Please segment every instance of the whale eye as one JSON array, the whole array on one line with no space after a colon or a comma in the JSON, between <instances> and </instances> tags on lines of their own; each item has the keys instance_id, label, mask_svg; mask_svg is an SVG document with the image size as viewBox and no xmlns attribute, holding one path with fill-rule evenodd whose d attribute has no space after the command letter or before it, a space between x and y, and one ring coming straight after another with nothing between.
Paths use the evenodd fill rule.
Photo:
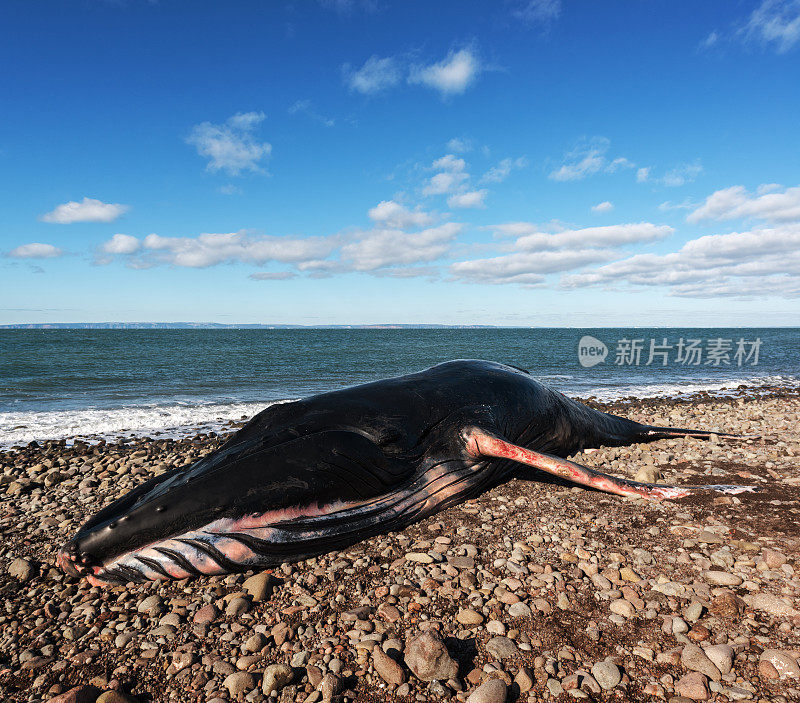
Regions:
<instances>
[{"instance_id":1,"label":"whale eye","mask_svg":"<svg viewBox=\"0 0 800 703\"><path fill-rule=\"evenodd\" d=\"M117 525L117 523L115 522L113 522L108 525L108 529L111 530L115 529Z\"/></svg>"}]
</instances>

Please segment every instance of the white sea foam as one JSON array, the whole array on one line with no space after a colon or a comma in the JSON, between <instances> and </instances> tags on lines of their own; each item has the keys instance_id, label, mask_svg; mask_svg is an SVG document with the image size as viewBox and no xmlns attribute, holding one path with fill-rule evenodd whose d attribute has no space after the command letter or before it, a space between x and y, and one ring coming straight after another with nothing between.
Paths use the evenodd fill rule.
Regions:
<instances>
[{"instance_id":1,"label":"white sea foam","mask_svg":"<svg viewBox=\"0 0 800 703\"><path fill-rule=\"evenodd\" d=\"M627 397L642 398L678 398L701 392L707 392L712 395L722 397L733 394L735 390L741 386L747 387L752 393L757 394L758 389L779 386L796 386L800 381L797 377L785 376L766 376L747 379L737 378L708 381L677 381L657 383L629 384L621 384L610 386L589 387L578 391L573 395L584 398L594 397L602 401L612 401Z\"/></svg>"},{"instance_id":2,"label":"white sea foam","mask_svg":"<svg viewBox=\"0 0 800 703\"><path fill-rule=\"evenodd\" d=\"M233 402L225 403L180 404L104 409L95 408L38 412L0 412L0 447L4 447L51 439L72 439L95 440L137 436L180 437L200 432L217 431L226 427L232 422L248 419L273 403L257 402Z\"/></svg>"}]
</instances>

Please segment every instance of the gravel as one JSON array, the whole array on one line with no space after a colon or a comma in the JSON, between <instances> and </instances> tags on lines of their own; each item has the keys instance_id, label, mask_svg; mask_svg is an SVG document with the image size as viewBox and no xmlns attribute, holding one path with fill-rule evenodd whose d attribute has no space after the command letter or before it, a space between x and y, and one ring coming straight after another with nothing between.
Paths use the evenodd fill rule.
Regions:
<instances>
[{"instance_id":1,"label":"gravel","mask_svg":"<svg viewBox=\"0 0 800 703\"><path fill-rule=\"evenodd\" d=\"M800 698L800 394L785 391L757 398L714 399L700 394L690 402L649 400L604 407L637 420L672 426L704 426L765 436L740 442L704 442L679 438L626 448L608 447L571 457L585 465L627 477L650 467L657 480L673 483L747 483L762 489L755 494L710 494L662 504L615 497L555 483L515 479L395 534L381 535L345 549L268 571L102 589L66 577L53 567L55 549L100 507L152 476L194 460L218 446L224 438L206 435L184 440L146 439L94 444L51 442L0 452L2 556L7 566L0 574L0 700L26 703L119 701L325 703L329 701L483 701L572 699L647 701L655 699L784 702Z\"/></svg>"}]
</instances>

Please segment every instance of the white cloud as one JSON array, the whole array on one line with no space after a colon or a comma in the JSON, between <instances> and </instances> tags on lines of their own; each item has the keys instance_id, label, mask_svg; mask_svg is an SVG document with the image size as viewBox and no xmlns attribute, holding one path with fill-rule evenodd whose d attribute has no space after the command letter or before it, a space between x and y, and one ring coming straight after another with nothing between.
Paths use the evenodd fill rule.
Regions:
<instances>
[{"instance_id":1,"label":"white cloud","mask_svg":"<svg viewBox=\"0 0 800 703\"><path fill-rule=\"evenodd\" d=\"M207 170L215 172L222 171L234 176L240 174L244 171L263 172L260 162L270 156L272 148L269 143L256 141L254 134L255 130L265 118L264 112L248 112L236 114L220 125L204 122L194 126L186 142L196 147L198 154L208 159Z\"/></svg>"},{"instance_id":2,"label":"white cloud","mask_svg":"<svg viewBox=\"0 0 800 703\"><path fill-rule=\"evenodd\" d=\"M541 232L535 223L515 222L486 227L502 237L514 236L513 242L501 244L501 248L509 252L503 255L454 263L450 266L451 275L461 280L495 284L543 285L547 275L578 269L588 265L608 262L619 256L617 247L662 239L674 232L671 227L643 222L637 223L577 229L569 229L554 233Z\"/></svg>"},{"instance_id":3,"label":"white cloud","mask_svg":"<svg viewBox=\"0 0 800 703\"><path fill-rule=\"evenodd\" d=\"M379 202L379 204L368 211L368 216L374 221L391 228L404 229L428 226L434 222L436 218L431 214L418 209L412 211L400 204L392 200Z\"/></svg>"},{"instance_id":4,"label":"white cloud","mask_svg":"<svg viewBox=\"0 0 800 703\"><path fill-rule=\"evenodd\" d=\"M592 212L600 214L604 213L611 212L614 208L613 204L609 201L603 201L591 207Z\"/></svg>"},{"instance_id":5,"label":"white cloud","mask_svg":"<svg viewBox=\"0 0 800 703\"><path fill-rule=\"evenodd\" d=\"M37 259L56 258L63 255L63 251L52 245L44 243L29 243L17 247L6 253L6 257L26 259Z\"/></svg>"},{"instance_id":6,"label":"white cloud","mask_svg":"<svg viewBox=\"0 0 800 703\"><path fill-rule=\"evenodd\" d=\"M612 173L624 168L633 168L634 164L625 157L619 157L609 160L607 153L610 147L610 141L602 136L580 142L575 148L565 154L562 165L550 173L548 177L552 180L561 181L579 180L601 172Z\"/></svg>"},{"instance_id":7,"label":"white cloud","mask_svg":"<svg viewBox=\"0 0 800 703\"><path fill-rule=\"evenodd\" d=\"M393 57L380 57L373 55L357 70L353 70L347 63L342 67L346 83L351 90L367 95L371 95L379 93L398 84L401 79L401 66L399 60Z\"/></svg>"},{"instance_id":8,"label":"white cloud","mask_svg":"<svg viewBox=\"0 0 800 703\"><path fill-rule=\"evenodd\" d=\"M649 180L651 168L649 167L642 167L637 170L636 175L636 180L641 183Z\"/></svg>"},{"instance_id":9,"label":"white cloud","mask_svg":"<svg viewBox=\"0 0 800 703\"><path fill-rule=\"evenodd\" d=\"M262 265L268 262L297 263L305 260L326 257L336 246L336 238L312 237L303 238L284 236L270 236L254 237L243 231L231 233L208 233L193 237L166 237L151 233L144 239L142 251L135 261L136 265L157 263L194 268L203 268L220 264L237 262Z\"/></svg>"},{"instance_id":10,"label":"white cloud","mask_svg":"<svg viewBox=\"0 0 800 703\"><path fill-rule=\"evenodd\" d=\"M687 221L694 223L704 220L727 220L739 218L753 218L776 222L800 220L800 186L785 188L772 183L760 186L756 195L750 194L744 186L739 185L716 191L708 197L704 203L687 216Z\"/></svg>"},{"instance_id":11,"label":"white cloud","mask_svg":"<svg viewBox=\"0 0 800 703\"><path fill-rule=\"evenodd\" d=\"M741 232L705 236L689 241L676 252L661 255L653 254L640 254L602 266L592 271L573 274L562 279L562 285L571 288L598 285L664 286L670 289L671 294L684 297L715 297L720 296L753 297L778 296L792 297L800 293L800 223L791 223L768 228L763 227Z\"/></svg>"},{"instance_id":12,"label":"white cloud","mask_svg":"<svg viewBox=\"0 0 800 703\"><path fill-rule=\"evenodd\" d=\"M448 141L446 146L449 151L460 153L465 153L471 151L473 147L471 141L467 139L453 138Z\"/></svg>"},{"instance_id":13,"label":"white cloud","mask_svg":"<svg viewBox=\"0 0 800 703\"><path fill-rule=\"evenodd\" d=\"M140 241L136 237L119 233L114 235L111 239L107 241L101 246L101 250L107 254L116 255L125 255L132 254L139 250L141 245Z\"/></svg>"},{"instance_id":14,"label":"white cloud","mask_svg":"<svg viewBox=\"0 0 800 703\"><path fill-rule=\"evenodd\" d=\"M482 70L481 62L472 49L466 48L457 51L451 51L446 58L439 62L425 66L421 65L412 66L408 78L408 83L423 85L439 91L443 97L447 97L463 93L475 80Z\"/></svg>"},{"instance_id":15,"label":"white cloud","mask_svg":"<svg viewBox=\"0 0 800 703\"><path fill-rule=\"evenodd\" d=\"M445 223L445 224L413 233L406 233L396 229L378 229L359 233L354 240L341 247L340 257L343 264L348 270L363 271L372 271L383 267L434 261L447 253L452 242L463 226L457 223Z\"/></svg>"},{"instance_id":16,"label":"white cloud","mask_svg":"<svg viewBox=\"0 0 800 703\"><path fill-rule=\"evenodd\" d=\"M757 40L765 44L773 45L778 53L786 53L800 41L800 0L764 0L752 13L747 23L740 29L740 33L749 39Z\"/></svg>"},{"instance_id":17,"label":"white cloud","mask_svg":"<svg viewBox=\"0 0 800 703\"><path fill-rule=\"evenodd\" d=\"M456 157L452 154L448 154L434 161L431 167L435 170L444 170L460 172L465 170L466 163L463 159Z\"/></svg>"},{"instance_id":18,"label":"white cloud","mask_svg":"<svg viewBox=\"0 0 800 703\"><path fill-rule=\"evenodd\" d=\"M447 200L449 208L485 208L484 201L489 191L482 189L481 190L469 191L452 195Z\"/></svg>"},{"instance_id":19,"label":"white cloud","mask_svg":"<svg viewBox=\"0 0 800 703\"><path fill-rule=\"evenodd\" d=\"M561 0L522 0L516 4L511 14L516 18L528 24L546 24L558 18L561 10Z\"/></svg>"},{"instance_id":20,"label":"white cloud","mask_svg":"<svg viewBox=\"0 0 800 703\"><path fill-rule=\"evenodd\" d=\"M666 238L674 232L672 227L665 225L657 225L646 222L634 223L566 230L552 234L538 231L535 225L531 225L531 230L526 233L522 232L521 223L512 223L517 228L518 236L515 245L518 249L538 251L549 249L567 249L593 247L615 247L634 243L655 241Z\"/></svg>"},{"instance_id":21,"label":"white cloud","mask_svg":"<svg viewBox=\"0 0 800 703\"><path fill-rule=\"evenodd\" d=\"M111 222L117 219L131 208L126 205L111 203L104 203L100 200L84 197L82 201L72 201L59 205L49 212L41 216L40 220L48 223L67 224L82 222Z\"/></svg>"},{"instance_id":22,"label":"white cloud","mask_svg":"<svg viewBox=\"0 0 800 703\"><path fill-rule=\"evenodd\" d=\"M494 182L498 183L504 181L514 169L521 169L527 166L529 161L524 157L520 157L515 159L507 158L503 159L494 166L489 169L482 177L482 181L487 182Z\"/></svg>"},{"instance_id":23,"label":"white cloud","mask_svg":"<svg viewBox=\"0 0 800 703\"><path fill-rule=\"evenodd\" d=\"M422 189L423 195L438 195L452 193L463 190L466 182L469 178L469 174L465 172L466 164L464 160L449 153L433 162L432 169L442 171L431 177Z\"/></svg>"},{"instance_id":24,"label":"white cloud","mask_svg":"<svg viewBox=\"0 0 800 703\"><path fill-rule=\"evenodd\" d=\"M470 282L497 284L508 284L537 285L545 280L545 275L574 269L593 263L603 262L614 258L615 254L608 250L586 249L539 252L522 252L488 258L453 263L450 267L451 274L458 279Z\"/></svg>"}]
</instances>

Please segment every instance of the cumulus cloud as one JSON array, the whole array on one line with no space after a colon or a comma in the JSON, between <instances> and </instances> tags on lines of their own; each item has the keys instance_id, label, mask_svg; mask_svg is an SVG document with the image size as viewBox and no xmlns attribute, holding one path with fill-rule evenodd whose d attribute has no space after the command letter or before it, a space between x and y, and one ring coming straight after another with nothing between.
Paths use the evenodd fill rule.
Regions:
<instances>
[{"instance_id":1,"label":"cumulus cloud","mask_svg":"<svg viewBox=\"0 0 800 703\"><path fill-rule=\"evenodd\" d=\"M451 51L442 61L427 65L413 65L410 70L408 78L408 83L422 85L437 90L444 98L463 93L477 78L483 69L479 58L472 49L465 48L458 51Z\"/></svg>"},{"instance_id":2,"label":"cumulus cloud","mask_svg":"<svg viewBox=\"0 0 800 703\"><path fill-rule=\"evenodd\" d=\"M469 178L469 174L465 171L466 165L464 160L449 153L433 162L432 169L441 171L431 177L422 188L423 195L434 195L449 194L464 189L465 183Z\"/></svg>"},{"instance_id":3,"label":"cumulus cloud","mask_svg":"<svg viewBox=\"0 0 800 703\"><path fill-rule=\"evenodd\" d=\"M294 263L314 258L327 256L336 245L332 238L318 237L262 236L256 238L244 231L230 233L207 233L194 237L166 237L151 233L144 239L143 247L156 261L184 267L203 268L224 263L238 262L262 265L268 262Z\"/></svg>"},{"instance_id":4,"label":"cumulus cloud","mask_svg":"<svg viewBox=\"0 0 800 703\"><path fill-rule=\"evenodd\" d=\"M125 255L132 254L140 249L141 244L138 238L128 235L119 233L114 235L111 239L107 241L101 246L101 250L105 253L113 255Z\"/></svg>"},{"instance_id":5,"label":"cumulus cloud","mask_svg":"<svg viewBox=\"0 0 800 703\"><path fill-rule=\"evenodd\" d=\"M450 267L450 271L454 278L472 282L495 284L508 284L537 285L543 283L546 275L575 269L589 264L608 261L616 256L613 251L598 249L579 249L541 252L522 252L487 258L453 263Z\"/></svg>"},{"instance_id":6,"label":"cumulus cloud","mask_svg":"<svg viewBox=\"0 0 800 703\"><path fill-rule=\"evenodd\" d=\"M264 112L248 112L235 114L222 124L201 123L193 127L187 141L196 148L199 155L208 159L207 170L214 172L223 171L233 176L240 175L243 171L262 172L261 162L271 154L272 146L267 142L256 141L254 132L265 118Z\"/></svg>"},{"instance_id":7,"label":"cumulus cloud","mask_svg":"<svg viewBox=\"0 0 800 703\"><path fill-rule=\"evenodd\" d=\"M614 208L613 204L609 201L603 201L591 207L592 212L600 214L604 213L611 212Z\"/></svg>"},{"instance_id":8,"label":"cumulus cloud","mask_svg":"<svg viewBox=\"0 0 800 703\"><path fill-rule=\"evenodd\" d=\"M636 178L637 182L641 183L646 182L649 180L651 168L649 167L642 167L637 169Z\"/></svg>"},{"instance_id":9,"label":"cumulus cloud","mask_svg":"<svg viewBox=\"0 0 800 703\"><path fill-rule=\"evenodd\" d=\"M461 193L457 193L449 197L447 202L450 208L459 208L463 209L476 208L485 208L484 201L489 191L483 189L480 190L468 191Z\"/></svg>"},{"instance_id":10,"label":"cumulus cloud","mask_svg":"<svg viewBox=\"0 0 800 703\"><path fill-rule=\"evenodd\" d=\"M769 228L763 227L745 231L705 236L689 241L676 252L665 254L640 254L601 266L592 271L577 273L565 277L561 283L566 287L573 288L598 285L666 286L672 294L685 297L715 297L719 295L742 297L773 295L794 296L800 288L800 223L790 223Z\"/></svg>"},{"instance_id":11,"label":"cumulus cloud","mask_svg":"<svg viewBox=\"0 0 800 703\"><path fill-rule=\"evenodd\" d=\"M255 280L281 280L295 277L300 271L316 277L348 272L374 273L384 269L393 269L388 275L396 277L430 275L430 271L402 272L407 266L430 263L446 254L464 225L450 222L430 228L436 216L418 209L413 210L393 201L383 201L368 212L375 225L372 229L356 230L325 236L256 236L244 230L230 233L206 233L193 237L174 237L150 234L141 240L127 235L118 234L104 244L95 263L101 265L109 264L117 256L130 267L140 269L158 265L198 268L237 263L262 266L272 263L289 264L288 270L255 272L249 277Z\"/></svg>"},{"instance_id":12,"label":"cumulus cloud","mask_svg":"<svg viewBox=\"0 0 800 703\"><path fill-rule=\"evenodd\" d=\"M642 242L650 242L666 238L674 232L672 227L665 225L657 225L646 222L562 230L555 233L540 232L535 225L531 225L530 231L524 232L519 223L512 223L517 233L516 247L523 250L569 249L583 247L614 247Z\"/></svg>"},{"instance_id":13,"label":"cumulus cloud","mask_svg":"<svg viewBox=\"0 0 800 703\"><path fill-rule=\"evenodd\" d=\"M792 49L800 40L800 0L765 0L753 11L748 20L740 29L739 33L747 39L759 41L764 44L773 46L778 53L785 53Z\"/></svg>"},{"instance_id":14,"label":"cumulus cloud","mask_svg":"<svg viewBox=\"0 0 800 703\"><path fill-rule=\"evenodd\" d=\"M432 214L425 212L420 209L410 210L404 206L392 200L379 202L380 203L368 211L368 216L374 221L391 228L405 229L428 226L434 222L436 218Z\"/></svg>"},{"instance_id":15,"label":"cumulus cloud","mask_svg":"<svg viewBox=\"0 0 800 703\"><path fill-rule=\"evenodd\" d=\"M742 218L754 218L775 222L800 220L800 186L787 188L774 184L766 184L759 187L756 194L750 194L744 186L739 185L719 190L710 195L703 204L687 216L687 221L694 223L704 220L726 220Z\"/></svg>"},{"instance_id":16,"label":"cumulus cloud","mask_svg":"<svg viewBox=\"0 0 800 703\"><path fill-rule=\"evenodd\" d=\"M583 140L564 156L561 166L553 170L548 176L551 180L562 181L579 180L598 173L613 173L622 169L633 168L634 164L625 157L608 158L608 153L610 146L610 141L603 137L595 137L589 140Z\"/></svg>"},{"instance_id":17,"label":"cumulus cloud","mask_svg":"<svg viewBox=\"0 0 800 703\"><path fill-rule=\"evenodd\" d=\"M373 95L384 91L398 84L402 76L402 67L400 61L394 57L380 57L374 54L358 69L353 69L349 64L345 64L342 68L346 84L351 91L358 92L365 95Z\"/></svg>"},{"instance_id":18,"label":"cumulus cloud","mask_svg":"<svg viewBox=\"0 0 800 703\"><path fill-rule=\"evenodd\" d=\"M525 168L528 164L526 157L520 157L515 159L507 158L503 159L494 166L489 169L483 176L481 180L485 182L492 182L499 183L505 180L511 173L514 170Z\"/></svg>"},{"instance_id":19,"label":"cumulus cloud","mask_svg":"<svg viewBox=\"0 0 800 703\"><path fill-rule=\"evenodd\" d=\"M64 255L62 250L50 244L33 242L19 246L6 253L6 256L11 258L30 259L39 259L56 258Z\"/></svg>"},{"instance_id":20,"label":"cumulus cloud","mask_svg":"<svg viewBox=\"0 0 800 703\"><path fill-rule=\"evenodd\" d=\"M529 286L543 284L547 275L578 269L588 265L608 262L620 256L617 247L662 239L674 232L671 227L646 222L576 229L567 229L554 233L542 232L537 224L523 222L513 222L486 227L502 238L514 237L513 241L501 243L501 248L509 252L497 256L454 263L450 267L451 274L457 279L496 284L517 284Z\"/></svg>"},{"instance_id":21,"label":"cumulus cloud","mask_svg":"<svg viewBox=\"0 0 800 703\"><path fill-rule=\"evenodd\" d=\"M341 247L340 258L347 269L358 271L372 271L383 267L434 261L447 253L452 242L464 226L455 222L445 224L413 233L406 233L400 230L379 228L360 233L350 242Z\"/></svg>"},{"instance_id":22,"label":"cumulus cloud","mask_svg":"<svg viewBox=\"0 0 800 703\"><path fill-rule=\"evenodd\" d=\"M41 216L40 220L48 223L67 224L82 222L112 222L129 210L129 206L115 203L105 203L97 199L84 197L82 201L71 201L57 206L51 211Z\"/></svg>"}]
</instances>

